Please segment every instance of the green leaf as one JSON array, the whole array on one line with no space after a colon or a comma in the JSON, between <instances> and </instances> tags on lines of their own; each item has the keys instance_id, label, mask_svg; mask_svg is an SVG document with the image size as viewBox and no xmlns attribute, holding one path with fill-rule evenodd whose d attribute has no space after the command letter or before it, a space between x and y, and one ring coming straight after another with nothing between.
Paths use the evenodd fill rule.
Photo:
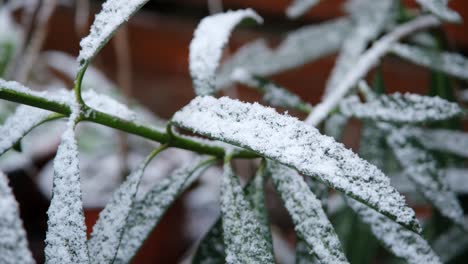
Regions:
<instances>
[{"instance_id":1,"label":"green leaf","mask_svg":"<svg viewBox=\"0 0 468 264\"><path fill-rule=\"evenodd\" d=\"M165 178L159 182L140 200L134 203L128 216L126 225L114 263L129 263L143 244L145 240L161 219L168 208L176 199L204 170L207 166L213 163L213 159L211 158L204 161L197 159L182 167L176 170L167 178Z\"/></svg>"},{"instance_id":2,"label":"green leaf","mask_svg":"<svg viewBox=\"0 0 468 264\"><path fill-rule=\"evenodd\" d=\"M296 247L295 258L295 263L298 264L320 264L321 262L314 256L313 252L304 240L299 237L297 237Z\"/></svg>"},{"instance_id":3,"label":"green leaf","mask_svg":"<svg viewBox=\"0 0 468 264\"><path fill-rule=\"evenodd\" d=\"M375 236L387 248L395 255L404 259L410 264L431 263L437 264L442 263L439 258L424 239L419 235L404 228L400 225L392 221L378 212L361 203L351 199L347 199L349 206L359 215L361 219L371 227L372 232Z\"/></svg>"},{"instance_id":4,"label":"green leaf","mask_svg":"<svg viewBox=\"0 0 468 264\"><path fill-rule=\"evenodd\" d=\"M80 45L81 49L78 58L80 65L79 71L83 71L96 55L106 44L121 25L127 22L148 0L134 0L130 1L122 0L107 0L102 6L101 12L96 15L93 23L90 29L90 34L81 40Z\"/></svg>"},{"instance_id":5,"label":"green leaf","mask_svg":"<svg viewBox=\"0 0 468 264\"><path fill-rule=\"evenodd\" d=\"M7 177L0 171L0 199L1 203L0 208L1 213L0 216L0 237L1 235L0 244L0 263L9 264L26 264L35 263L35 262L29 249L25 230L24 230L22 221L20 218L18 205L9 186Z\"/></svg>"},{"instance_id":6,"label":"green leaf","mask_svg":"<svg viewBox=\"0 0 468 264\"><path fill-rule=\"evenodd\" d=\"M274 263L271 242L265 237L264 230L255 210L243 191L238 178L234 173L230 165L230 159L226 159L224 167L224 171L221 184L221 203L222 223L226 257L226 263Z\"/></svg>"},{"instance_id":7,"label":"green leaf","mask_svg":"<svg viewBox=\"0 0 468 264\"><path fill-rule=\"evenodd\" d=\"M121 243L122 235L127 224L127 220L131 211L133 205L140 181L146 167L153 158L167 147L166 145L162 145L151 153L135 171L131 173L121 185L114 193L111 200L100 213L97 221L93 228L93 231L87 244L90 252L90 263L113 263L119 247Z\"/></svg>"},{"instance_id":8,"label":"green leaf","mask_svg":"<svg viewBox=\"0 0 468 264\"><path fill-rule=\"evenodd\" d=\"M387 139L388 144L393 151L397 159L403 168L404 173L409 179L413 181L416 187L422 195L436 207L443 215L460 225L463 225L463 210L454 192L449 187L448 183L441 170L438 169L437 161L433 154L429 152L415 143L415 135L412 131L411 127L402 127L404 128L390 130Z\"/></svg>"},{"instance_id":9,"label":"green leaf","mask_svg":"<svg viewBox=\"0 0 468 264\"><path fill-rule=\"evenodd\" d=\"M51 203L47 213L48 215L48 228L46 236L46 244L45 253L46 263L52 264L73 263L81 264L89 263L89 255L86 243L86 228L84 220L80 176L78 153L77 143L75 139L74 127L75 127L79 113L78 107L74 104L72 114L68 122L67 128L62 137L54 162L54 173Z\"/></svg>"},{"instance_id":10,"label":"green leaf","mask_svg":"<svg viewBox=\"0 0 468 264\"><path fill-rule=\"evenodd\" d=\"M222 54L224 47L227 43L232 30L241 22L246 21L253 20L258 23L263 23L262 19L256 12L251 9L230 11L209 16L202 20L197 27L194 33L194 37L190 44L189 64L190 72L194 84L194 88L197 95L203 95L212 94L215 90L215 79L216 73Z\"/></svg>"},{"instance_id":11,"label":"green leaf","mask_svg":"<svg viewBox=\"0 0 468 264\"><path fill-rule=\"evenodd\" d=\"M437 97L432 97L406 93L406 94L395 93L390 95L382 95L373 100L364 103L356 96L351 96L341 102L339 106L340 112L347 116L362 119L367 119L371 120L398 123L415 123L439 121L449 119L462 114L462 109L456 104Z\"/></svg>"},{"instance_id":12,"label":"green leaf","mask_svg":"<svg viewBox=\"0 0 468 264\"><path fill-rule=\"evenodd\" d=\"M263 93L263 101L270 105L270 106L287 108L303 112L308 113L312 110L312 106L302 100L299 96L280 86L264 78L257 76L251 74L242 68L238 68L233 72L232 79L242 84L258 90Z\"/></svg>"},{"instance_id":13,"label":"green leaf","mask_svg":"<svg viewBox=\"0 0 468 264\"><path fill-rule=\"evenodd\" d=\"M285 206L291 216L294 223L296 232L307 244L320 263L348 263L342 250L340 242L322 207L321 201L317 199L301 176L294 170L280 164L268 163L269 168L273 182L282 199Z\"/></svg>"},{"instance_id":14,"label":"green leaf","mask_svg":"<svg viewBox=\"0 0 468 264\"><path fill-rule=\"evenodd\" d=\"M39 125L48 120L52 113L48 111L31 107L30 106L20 105L16 110L14 114L8 117L4 124L0 128L0 135L2 135L0 139L0 155L4 154L8 150L15 147L19 143L22 138L34 128Z\"/></svg>"},{"instance_id":15,"label":"green leaf","mask_svg":"<svg viewBox=\"0 0 468 264\"><path fill-rule=\"evenodd\" d=\"M369 205L413 230L419 229L413 210L406 206L403 197L391 186L388 178L376 167L361 159L355 154L329 137L320 134L318 130L290 116L278 114L274 109L264 107L258 104L245 103L225 97L218 99L208 96L194 98L192 102L175 114L172 121L175 125L199 134L252 150L265 157L295 168L301 173L316 178L330 187L343 192Z\"/></svg>"},{"instance_id":16,"label":"green leaf","mask_svg":"<svg viewBox=\"0 0 468 264\"><path fill-rule=\"evenodd\" d=\"M468 80L468 59L460 54L448 52L438 51L437 50L419 47L405 44L398 43L393 45L392 50L393 53L400 57L416 64L430 68L464 80Z\"/></svg>"},{"instance_id":17,"label":"green leaf","mask_svg":"<svg viewBox=\"0 0 468 264\"><path fill-rule=\"evenodd\" d=\"M452 10L447 6L448 0L416 0L423 8L429 11L439 17L447 21L454 22L460 22L463 20L462 19L458 13Z\"/></svg>"}]
</instances>

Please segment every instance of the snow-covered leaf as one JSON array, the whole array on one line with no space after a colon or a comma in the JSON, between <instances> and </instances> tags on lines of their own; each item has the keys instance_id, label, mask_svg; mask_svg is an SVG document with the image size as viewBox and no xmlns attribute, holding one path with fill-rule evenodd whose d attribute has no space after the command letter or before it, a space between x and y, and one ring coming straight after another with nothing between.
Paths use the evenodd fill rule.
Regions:
<instances>
[{"instance_id":1,"label":"snow-covered leaf","mask_svg":"<svg viewBox=\"0 0 468 264\"><path fill-rule=\"evenodd\" d=\"M391 9L393 6L394 0L381 0L377 1L371 0L354 0L349 2L347 6L350 11L354 21L353 26L346 38L341 49L335 65L327 82L324 96L327 96L338 84L345 74L353 68L360 56L366 49L370 41L376 38L384 28L392 14Z\"/></svg>"},{"instance_id":2,"label":"snow-covered leaf","mask_svg":"<svg viewBox=\"0 0 468 264\"><path fill-rule=\"evenodd\" d=\"M401 123L416 123L445 120L462 114L462 109L456 103L452 103L439 97L432 97L406 93L405 94L396 93L389 95L382 95L373 100L364 103L360 101L359 97L355 96L351 96L341 102L339 106L341 113L347 116L363 119L368 119L378 121Z\"/></svg>"},{"instance_id":3,"label":"snow-covered leaf","mask_svg":"<svg viewBox=\"0 0 468 264\"><path fill-rule=\"evenodd\" d=\"M304 112L309 113L313 107L311 105L303 101L299 96L280 86L268 80L258 76L254 76L242 68L238 68L233 72L232 79L242 84L256 89L263 93L263 101L264 101L271 106L278 107L282 107L288 109L293 109Z\"/></svg>"},{"instance_id":4,"label":"snow-covered leaf","mask_svg":"<svg viewBox=\"0 0 468 264\"><path fill-rule=\"evenodd\" d=\"M91 26L89 35L82 39L80 43L81 49L77 60L80 64L80 70L86 67L89 63L101 49L109 40L120 26L124 23L128 21L130 17L140 9L149 0L134 0L130 1L124 0L107 0L102 6L101 12L95 16L95 20Z\"/></svg>"},{"instance_id":5,"label":"snow-covered leaf","mask_svg":"<svg viewBox=\"0 0 468 264\"><path fill-rule=\"evenodd\" d=\"M278 114L274 109L255 104L245 103L225 97L218 99L208 96L194 98L195 99L185 107L174 115L173 121L175 125L206 136L252 150L266 157L293 167L303 174L314 177L329 186L355 198L367 204L413 230L418 230L419 226L412 209L406 206L403 197L391 186L388 178L376 167L361 159L354 153L335 141L330 137L321 135L318 130L290 116Z\"/></svg>"},{"instance_id":6,"label":"snow-covered leaf","mask_svg":"<svg viewBox=\"0 0 468 264\"><path fill-rule=\"evenodd\" d=\"M345 116L340 113L337 113L332 115L325 121L324 126L324 134L325 134L332 137L337 141L341 141L345 127L349 120L349 118Z\"/></svg>"},{"instance_id":7,"label":"snow-covered leaf","mask_svg":"<svg viewBox=\"0 0 468 264\"><path fill-rule=\"evenodd\" d=\"M274 259L271 244L264 235L260 221L257 217L257 214L251 203L245 195L238 178L233 171L229 161L224 164L224 172L222 176L221 187L221 206L223 235L226 256L225 260L227 264L240 263L274 263Z\"/></svg>"},{"instance_id":8,"label":"snow-covered leaf","mask_svg":"<svg viewBox=\"0 0 468 264\"><path fill-rule=\"evenodd\" d=\"M418 65L424 66L447 74L461 79L468 80L468 58L465 57L457 53L454 53L442 51L438 51L426 48L399 43L393 45L391 51L398 56L402 58L410 61Z\"/></svg>"},{"instance_id":9,"label":"snow-covered leaf","mask_svg":"<svg viewBox=\"0 0 468 264\"><path fill-rule=\"evenodd\" d=\"M468 157L468 133L457 131L445 129L414 129L413 131L417 134L416 139L426 148L433 150L445 152L450 153L464 157Z\"/></svg>"},{"instance_id":10,"label":"snow-covered leaf","mask_svg":"<svg viewBox=\"0 0 468 264\"><path fill-rule=\"evenodd\" d=\"M149 163L163 148L159 148L152 152L135 171L131 173L121 185L114 193L111 200L99 214L99 218L93 228L93 231L88 242L88 246L90 254L90 259L91 263L113 263L120 245L123 233L126 226L128 217L134 203L140 181L145 169Z\"/></svg>"},{"instance_id":11,"label":"snow-covered leaf","mask_svg":"<svg viewBox=\"0 0 468 264\"><path fill-rule=\"evenodd\" d=\"M320 0L293 0L293 3L290 4L286 10L286 13L288 17L293 19L299 17L305 13L310 9L320 2Z\"/></svg>"},{"instance_id":12,"label":"snow-covered leaf","mask_svg":"<svg viewBox=\"0 0 468 264\"><path fill-rule=\"evenodd\" d=\"M379 241L395 255L404 259L410 264L430 263L437 264L442 263L439 258L424 239L419 235L404 228L371 208L352 199L347 199L349 206L359 215L362 220L370 226L373 234Z\"/></svg>"},{"instance_id":13,"label":"snow-covered leaf","mask_svg":"<svg viewBox=\"0 0 468 264\"><path fill-rule=\"evenodd\" d=\"M67 128L62 137L54 162L53 194L50 206L48 210L48 230L46 236L46 246L45 251L46 263L54 264L71 263L89 263L88 250L86 243L86 228L84 218L80 184L80 177L78 153L77 143L75 137L74 129L79 112L78 106L74 105L73 110L68 122Z\"/></svg>"},{"instance_id":14,"label":"snow-covered leaf","mask_svg":"<svg viewBox=\"0 0 468 264\"><path fill-rule=\"evenodd\" d=\"M398 129L392 129L387 139L388 144L391 148L402 167L404 175L414 182L415 186L423 196L435 206L442 214L458 224L463 225L463 210L454 192L449 187L447 181L442 172L438 168L437 160L434 155L424 149L415 143L415 137L417 134L413 133L410 127L405 127Z\"/></svg>"},{"instance_id":15,"label":"snow-covered leaf","mask_svg":"<svg viewBox=\"0 0 468 264\"><path fill-rule=\"evenodd\" d=\"M295 263L298 264L318 264L320 263L314 255L307 244L303 239L299 238L297 238L295 254Z\"/></svg>"},{"instance_id":16,"label":"snow-covered leaf","mask_svg":"<svg viewBox=\"0 0 468 264\"><path fill-rule=\"evenodd\" d=\"M454 258L458 256L464 252L468 247L468 233L464 230L457 226L453 226L444 233L437 237L433 244L434 251L436 251L444 263L448 263ZM464 221L466 226L468 226L468 217L465 215Z\"/></svg>"},{"instance_id":17,"label":"snow-covered leaf","mask_svg":"<svg viewBox=\"0 0 468 264\"><path fill-rule=\"evenodd\" d=\"M415 0L425 9L426 9L437 16L445 20L452 22L461 22L462 19L458 13L452 10L447 6L448 4L448 0Z\"/></svg>"},{"instance_id":18,"label":"snow-covered leaf","mask_svg":"<svg viewBox=\"0 0 468 264\"><path fill-rule=\"evenodd\" d=\"M296 171L285 166L273 163L269 163L269 168L273 182L277 189L282 199L285 206L292 218L297 233L307 244L320 263L348 263L342 250L340 242L322 207L321 201L313 194L304 180Z\"/></svg>"},{"instance_id":19,"label":"snow-covered leaf","mask_svg":"<svg viewBox=\"0 0 468 264\"><path fill-rule=\"evenodd\" d=\"M127 223L121 241L114 263L129 263L143 243L160 220L168 208L175 200L204 170L213 161L210 159L204 162L200 162L200 159L195 159L194 161L174 171L169 177L165 178L159 182L140 200L134 203L127 219Z\"/></svg>"},{"instance_id":20,"label":"snow-covered leaf","mask_svg":"<svg viewBox=\"0 0 468 264\"><path fill-rule=\"evenodd\" d=\"M238 68L242 68L252 74L260 76L267 76L300 66L335 52L339 49L346 35L350 28L350 20L343 18L334 20L328 21L320 24L310 25L301 28L288 34L278 47L273 50L268 47L264 40L257 40L242 47L231 57L221 65L216 81L216 88L220 89L227 86L232 83L231 75ZM314 40L313 45L310 45L310 40Z\"/></svg>"},{"instance_id":21,"label":"snow-covered leaf","mask_svg":"<svg viewBox=\"0 0 468 264\"><path fill-rule=\"evenodd\" d=\"M35 263L35 262L29 249L25 231L19 215L19 210L18 205L9 186L7 177L0 171L0 263L7 264L26 264Z\"/></svg>"},{"instance_id":22,"label":"snow-covered leaf","mask_svg":"<svg viewBox=\"0 0 468 264\"><path fill-rule=\"evenodd\" d=\"M262 24L262 18L254 11L250 9L244 10L230 11L209 16L203 19L195 30L193 39L190 44L189 66L192 79L194 84L194 88L197 95L205 95L213 93L215 89L215 78L217 69L222 55L223 49L227 42L232 30L240 23L247 20L253 20Z\"/></svg>"},{"instance_id":23,"label":"snow-covered leaf","mask_svg":"<svg viewBox=\"0 0 468 264\"><path fill-rule=\"evenodd\" d=\"M52 101L58 104L64 105L64 107L68 107L68 105L74 97L71 97L69 92L65 92L64 90L52 91L35 91L28 88L17 82L13 81L6 81L0 78L0 95L4 92L17 93L27 97L30 96L38 97L46 101Z\"/></svg>"},{"instance_id":24,"label":"snow-covered leaf","mask_svg":"<svg viewBox=\"0 0 468 264\"><path fill-rule=\"evenodd\" d=\"M17 143L29 132L35 127L39 125L47 120L51 114L51 112L44 110L23 105L20 105L16 110L14 114L8 117L4 124L0 128L0 155L1 155L11 148Z\"/></svg>"}]
</instances>

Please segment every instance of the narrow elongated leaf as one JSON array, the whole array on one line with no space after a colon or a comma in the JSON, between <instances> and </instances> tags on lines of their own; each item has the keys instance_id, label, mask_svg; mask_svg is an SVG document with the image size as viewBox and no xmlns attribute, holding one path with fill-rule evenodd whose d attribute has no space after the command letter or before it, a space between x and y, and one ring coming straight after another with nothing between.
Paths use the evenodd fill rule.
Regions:
<instances>
[{"instance_id":1,"label":"narrow elongated leaf","mask_svg":"<svg viewBox=\"0 0 468 264\"><path fill-rule=\"evenodd\" d=\"M113 263L116 256L129 215L133 205L140 181L146 167L153 157L163 150L163 148L158 148L133 172L127 177L125 181L114 193L110 202L105 207L99 216L99 218L93 228L90 240L88 242L91 263Z\"/></svg>"},{"instance_id":2,"label":"narrow elongated leaf","mask_svg":"<svg viewBox=\"0 0 468 264\"><path fill-rule=\"evenodd\" d=\"M419 235L404 228L400 225L392 221L371 208L352 199L347 199L349 206L359 215L361 219L371 227L372 232L376 238L380 240L384 246L390 250L393 254L406 260L409 264L432 263L442 263L439 258L424 239Z\"/></svg>"},{"instance_id":3,"label":"narrow elongated leaf","mask_svg":"<svg viewBox=\"0 0 468 264\"><path fill-rule=\"evenodd\" d=\"M442 234L434 241L433 246L434 250L437 252L444 263L449 263L449 261L461 254L468 248L468 233L464 230L457 226L452 226L449 230ZM465 216L464 221L466 226L468 226L468 217Z\"/></svg>"},{"instance_id":4,"label":"narrow elongated leaf","mask_svg":"<svg viewBox=\"0 0 468 264\"><path fill-rule=\"evenodd\" d=\"M304 240L300 238L296 238L298 239L296 243L295 262L297 264L317 264L321 263L314 255L312 251Z\"/></svg>"},{"instance_id":5,"label":"narrow elongated leaf","mask_svg":"<svg viewBox=\"0 0 468 264\"><path fill-rule=\"evenodd\" d=\"M160 220L168 208L176 199L203 171L207 164L205 162L201 163L199 159L196 160L174 171L169 177L164 179L156 184L141 200L134 203L127 219L127 223L121 241L114 263L129 263L148 236ZM200 164L205 164L205 166L200 167Z\"/></svg>"},{"instance_id":6,"label":"narrow elongated leaf","mask_svg":"<svg viewBox=\"0 0 468 264\"><path fill-rule=\"evenodd\" d=\"M381 32L392 14L391 10L394 0L381 0L377 1L369 0L349 1L347 6L354 21L353 27L347 36L341 49L335 65L327 82L325 90L325 97L335 88L346 73L352 69L357 62L360 56L366 49L370 41L376 38Z\"/></svg>"},{"instance_id":7,"label":"narrow elongated leaf","mask_svg":"<svg viewBox=\"0 0 468 264\"><path fill-rule=\"evenodd\" d=\"M80 63L80 70L87 65L108 41L122 24L128 21L130 17L140 9L149 0L134 0L130 1L124 0L107 0L102 6L101 13L97 14L93 23L91 26L89 35L81 40L80 44L81 48L78 58L78 62Z\"/></svg>"},{"instance_id":8,"label":"narrow elongated leaf","mask_svg":"<svg viewBox=\"0 0 468 264\"><path fill-rule=\"evenodd\" d=\"M253 20L262 24L262 19L257 13L250 9L244 10L230 11L209 16L203 19L198 26L194 33L194 37L190 45L190 54L189 59L190 65L190 72L194 85L195 91L197 95L205 95L213 93L215 89L215 74L221 58L224 47L227 43L232 30L241 22L247 20Z\"/></svg>"},{"instance_id":9,"label":"narrow elongated leaf","mask_svg":"<svg viewBox=\"0 0 468 264\"><path fill-rule=\"evenodd\" d=\"M256 76L254 76L242 68L238 68L238 69L234 71L232 78L236 81L240 83L256 89L263 93L263 101L264 101L271 106L278 107L283 107L289 109L293 109L304 112L308 113L312 110L312 106L302 100L299 96L280 86L263 78Z\"/></svg>"},{"instance_id":10,"label":"narrow elongated leaf","mask_svg":"<svg viewBox=\"0 0 468 264\"><path fill-rule=\"evenodd\" d=\"M438 16L443 19L452 22L459 22L462 20L461 19L460 15L456 12L452 10L447 6L448 2L448 0L416 0L421 6L437 16Z\"/></svg>"},{"instance_id":11,"label":"narrow elongated leaf","mask_svg":"<svg viewBox=\"0 0 468 264\"><path fill-rule=\"evenodd\" d=\"M255 104L245 103L225 97L218 99L208 96L196 98L185 107L174 115L173 123L178 126L203 135L252 150L266 157L296 168L299 172L316 178L332 188L339 190L373 207L404 225L414 230L418 230L419 228L412 209L407 207L402 196L391 186L388 178L374 166L363 160L339 143L335 142L332 138L320 134L318 130L290 116L278 114L274 109Z\"/></svg>"},{"instance_id":12,"label":"narrow elongated leaf","mask_svg":"<svg viewBox=\"0 0 468 264\"><path fill-rule=\"evenodd\" d=\"M414 137L418 140L418 142L426 148L433 150L446 152L461 156L462 157L468 157L468 134L461 131L457 131L444 129L413 129L414 133L418 135Z\"/></svg>"},{"instance_id":13,"label":"narrow elongated leaf","mask_svg":"<svg viewBox=\"0 0 468 264\"><path fill-rule=\"evenodd\" d=\"M74 128L79 111L78 106L74 106L72 114L68 122L68 126L62 137L54 162L54 172L51 204L48 210L48 230L46 236L46 246L45 251L46 263L54 264L71 263L89 263L88 250L86 243L86 228L84 218L80 184L80 176L77 144L75 137Z\"/></svg>"},{"instance_id":14,"label":"narrow elongated leaf","mask_svg":"<svg viewBox=\"0 0 468 264\"><path fill-rule=\"evenodd\" d=\"M290 4L286 10L286 13L289 18L297 18L304 14L305 13L310 9L320 2L320 0L294 0L292 4Z\"/></svg>"},{"instance_id":15,"label":"narrow elongated leaf","mask_svg":"<svg viewBox=\"0 0 468 264\"><path fill-rule=\"evenodd\" d=\"M223 233L224 244L225 244L226 263L230 264L237 263L274 263L274 258L272 252L271 243L264 235L261 224L253 207L244 193L241 186L238 178L233 171L228 161L224 166L224 171L221 184L221 206Z\"/></svg>"},{"instance_id":16,"label":"narrow elongated leaf","mask_svg":"<svg viewBox=\"0 0 468 264\"><path fill-rule=\"evenodd\" d=\"M11 148L17 143L29 132L35 127L40 124L47 120L51 114L51 112L23 105L20 105L16 110L14 114L8 117L4 124L0 128L0 135L2 136L0 139L0 155L1 155Z\"/></svg>"},{"instance_id":17,"label":"narrow elongated leaf","mask_svg":"<svg viewBox=\"0 0 468 264\"><path fill-rule=\"evenodd\" d=\"M387 138L387 141L404 170L404 174L413 181L417 188L425 198L431 202L442 214L458 224L463 225L463 210L454 192L449 187L447 181L442 172L438 169L437 160L432 154L415 144L414 135L409 127L408 128L394 129Z\"/></svg>"},{"instance_id":18,"label":"narrow elongated leaf","mask_svg":"<svg viewBox=\"0 0 468 264\"><path fill-rule=\"evenodd\" d=\"M468 80L468 58L465 57L457 53L445 52L438 51L406 44L398 43L392 46L392 52L398 56L409 61L422 66L428 67L434 70L440 71L447 74L461 79Z\"/></svg>"},{"instance_id":19,"label":"narrow elongated leaf","mask_svg":"<svg viewBox=\"0 0 468 264\"><path fill-rule=\"evenodd\" d=\"M368 119L378 121L401 123L416 123L445 120L462 114L462 109L456 104L445 100L439 97L432 97L406 93L406 94L395 93L390 95L382 95L373 100L364 103L360 101L357 96L351 96L341 102L339 106L341 113L347 116L362 119Z\"/></svg>"},{"instance_id":20,"label":"narrow elongated leaf","mask_svg":"<svg viewBox=\"0 0 468 264\"><path fill-rule=\"evenodd\" d=\"M323 210L321 201L313 194L302 177L294 170L282 165L270 163L269 167L272 179L281 197L286 208L289 212L295 225L295 229L298 234L307 244L320 263L348 263L342 250L340 242L332 226Z\"/></svg>"},{"instance_id":21,"label":"narrow elongated leaf","mask_svg":"<svg viewBox=\"0 0 468 264\"><path fill-rule=\"evenodd\" d=\"M8 184L7 176L0 172L0 248L0 263L9 264L26 264L35 263L35 262L29 249L25 231L21 219L20 220L18 205Z\"/></svg>"},{"instance_id":22,"label":"narrow elongated leaf","mask_svg":"<svg viewBox=\"0 0 468 264\"><path fill-rule=\"evenodd\" d=\"M216 81L216 87L219 89L229 86L232 82L231 77L236 68L242 68L252 74L260 76L267 76L300 66L333 53L339 49L346 35L350 28L350 21L344 17L319 24L306 26L299 29L288 34L286 38L282 41L276 49L270 49L264 40L258 40L246 45L241 48L221 66ZM310 45L310 39L314 39L314 45Z\"/></svg>"}]
</instances>

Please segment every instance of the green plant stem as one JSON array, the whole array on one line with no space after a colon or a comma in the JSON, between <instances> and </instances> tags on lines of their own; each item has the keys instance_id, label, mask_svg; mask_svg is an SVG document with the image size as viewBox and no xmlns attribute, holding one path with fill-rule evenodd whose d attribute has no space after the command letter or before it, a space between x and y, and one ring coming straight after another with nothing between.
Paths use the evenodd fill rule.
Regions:
<instances>
[{"instance_id":1,"label":"green plant stem","mask_svg":"<svg viewBox=\"0 0 468 264\"><path fill-rule=\"evenodd\" d=\"M84 100L82 98L81 91L82 81L84 77L84 75L87 69L89 61L88 63L87 61L84 65L80 66L80 70L79 70L75 79L75 83L74 88L75 96L77 101L80 106L85 106Z\"/></svg>"},{"instance_id":2,"label":"green plant stem","mask_svg":"<svg viewBox=\"0 0 468 264\"><path fill-rule=\"evenodd\" d=\"M110 127L154 141L156 141L162 144L167 144L171 147L179 148L188 150L203 154L219 157L225 156L225 148L203 144L181 136L173 137L166 132L162 132L150 126L139 123L135 121L130 121L93 109L86 105L82 105L84 114L79 121L88 121ZM71 115L71 110L68 105L30 94L0 87L0 99L6 100L47 110L63 115L65 117ZM232 154L236 158L256 158L259 156L252 151L243 150Z\"/></svg>"}]
</instances>

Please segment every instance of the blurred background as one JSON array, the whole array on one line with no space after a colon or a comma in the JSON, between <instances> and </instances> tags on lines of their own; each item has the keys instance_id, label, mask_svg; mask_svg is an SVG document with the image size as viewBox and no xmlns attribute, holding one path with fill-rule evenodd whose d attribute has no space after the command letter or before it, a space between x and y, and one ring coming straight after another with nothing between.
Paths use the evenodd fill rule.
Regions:
<instances>
[{"instance_id":1,"label":"blurred background","mask_svg":"<svg viewBox=\"0 0 468 264\"><path fill-rule=\"evenodd\" d=\"M265 39L274 48L290 31L306 25L323 22L344 15L343 6L345 0L329 0L323 1L302 17L293 20L286 18L285 11L291 0L224 0L220 1L194 0L150 0L148 4L122 28L96 58L94 66L103 72L105 77L116 84L129 101L138 101L158 116L166 120L176 111L195 97L188 69L188 48L194 30L201 19L209 14L231 9L254 8L265 20L263 25L240 27L233 34L225 53L226 59L244 44L259 38ZM210 180L202 181L197 186L185 194L169 211L147 242L134 263L180 263L192 245L207 230L217 216L216 192L210 195L205 194L215 188ZM103 1L93 0L57 1L56 7L52 9L50 19L40 22L37 8L27 11L32 20L31 35L35 27L42 22L45 26L44 39L39 49L43 51L61 51L73 57L78 56L80 39L86 35L96 13ZM54 147L51 143L44 155L37 156L26 167L13 167L7 171L19 203L32 248L39 263L43 261L43 251L46 226L46 213L48 206L48 197L37 183L38 175L54 155ZM293 91L312 104L319 102L330 72L334 65L336 53L319 59L303 66L274 75L271 79ZM388 91L410 91L425 94L433 79L431 71L409 63L393 56L386 56L380 69L383 74ZM357 263L385 263L387 253L382 250L372 250L378 247L377 243L368 233L367 227L353 217L346 225L357 226L360 231L353 236L356 244L363 252L375 252L370 255L365 253ZM468 56L468 28L463 24L446 24L439 32L448 49ZM293 247L294 235L289 218L274 197L270 197L270 205L276 212L271 215L272 221L278 228L277 232L283 239L285 250ZM350 122L343 140L347 146L357 149L359 142L359 123ZM261 97L255 92L239 85L235 91L224 91L228 95L238 97L248 101L258 101ZM464 19L468 21L468 1L454 0L449 3ZM96 219L101 207L98 203L91 202L86 215L89 228ZM57 64L49 70L71 88L72 80L59 68L69 66ZM188 153L171 152L160 163L169 171L177 165L168 165L174 156L184 158ZM433 213L423 206L416 211L424 218ZM15 20L19 23L25 16L26 10L15 12ZM466 252L458 257L453 263L468 263ZM403 0L406 7L417 7L415 1ZM206 179L216 178L219 171L210 171ZM248 165L240 164L240 170L250 173ZM40 66L38 62L31 65L33 69ZM98 162L105 162L104 157L99 157ZM312 39L309 45L315 45Z\"/></svg>"}]
</instances>

